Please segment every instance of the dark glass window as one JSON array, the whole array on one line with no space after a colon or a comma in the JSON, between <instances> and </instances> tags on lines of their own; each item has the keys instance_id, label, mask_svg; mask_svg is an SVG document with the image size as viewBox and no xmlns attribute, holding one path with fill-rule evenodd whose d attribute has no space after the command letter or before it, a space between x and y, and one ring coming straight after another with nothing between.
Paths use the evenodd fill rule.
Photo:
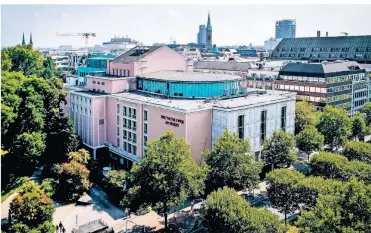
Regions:
<instances>
[{"instance_id":1,"label":"dark glass window","mask_svg":"<svg viewBox=\"0 0 371 233\"><path fill-rule=\"evenodd\" d=\"M266 135L266 122L267 114L267 110L263 110L262 112L261 110L261 121L260 134L261 132L260 139L261 143L263 143L265 139Z\"/></svg>"},{"instance_id":2,"label":"dark glass window","mask_svg":"<svg viewBox=\"0 0 371 233\"><path fill-rule=\"evenodd\" d=\"M238 135L240 139L244 139L244 115L240 115L239 117L238 115Z\"/></svg>"},{"instance_id":3,"label":"dark glass window","mask_svg":"<svg viewBox=\"0 0 371 233\"><path fill-rule=\"evenodd\" d=\"M284 132L286 129L286 111L287 107L285 106L281 108L281 128Z\"/></svg>"}]
</instances>

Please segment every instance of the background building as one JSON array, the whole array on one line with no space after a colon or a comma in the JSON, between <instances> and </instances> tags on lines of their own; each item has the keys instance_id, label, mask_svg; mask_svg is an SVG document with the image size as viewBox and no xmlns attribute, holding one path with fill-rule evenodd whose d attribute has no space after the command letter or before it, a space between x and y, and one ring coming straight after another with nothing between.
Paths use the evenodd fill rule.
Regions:
<instances>
[{"instance_id":1,"label":"background building","mask_svg":"<svg viewBox=\"0 0 371 233\"><path fill-rule=\"evenodd\" d=\"M313 103L320 111L324 106L329 105L336 106L347 110L351 115L363 108L364 103L368 101L369 97L369 77L367 77L365 69L361 68L357 62L351 61L338 61L336 62L310 63L288 63L279 73L279 77L275 82L275 89L296 92L298 101L304 100Z\"/></svg>"},{"instance_id":2,"label":"background building","mask_svg":"<svg viewBox=\"0 0 371 233\"><path fill-rule=\"evenodd\" d=\"M371 64L371 35L366 35L364 36L349 36L327 37L317 37L297 38L283 39L277 46L272 53L271 57L272 59L295 60L307 60L317 62L326 61L347 60L356 61L359 63L364 63Z\"/></svg>"},{"instance_id":3,"label":"background building","mask_svg":"<svg viewBox=\"0 0 371 233\"><path fill-rule=\"evenodd\" d=\"M271 38L268 40L264 41L264 47L266 51L270 54L271 54L280 42L281 42L282 38Z\"/></svg>"},{"instance_id":4,"label":"background building","mask_svg":"<svg viewBox=\"0 0 371 233\"><path fill-rule=\"evenodd\" d=\"M295 38L296 36L296 20L289 19L286 19L282 20L276 21L275 32L275 38Z\"/></svg>"},{"instance_id":5,"label":"background building","mask_svg":"<svg viewBox=\"0 0 371 233\"><path fill-rule=\"evenodd\" d=\"M206 43L206 29L205 25L199 25L199 31L197 35L197 44L200 45L205 45Z\"/></svg>"}]
</instances>

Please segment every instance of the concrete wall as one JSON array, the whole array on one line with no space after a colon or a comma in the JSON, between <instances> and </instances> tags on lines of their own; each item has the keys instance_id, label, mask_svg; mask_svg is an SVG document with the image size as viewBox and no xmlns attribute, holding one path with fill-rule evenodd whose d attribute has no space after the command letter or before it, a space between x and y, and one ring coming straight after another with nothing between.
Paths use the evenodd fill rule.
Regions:
<instances>
[{"instance_id":1,"label":"concrete wall","mask_svg":"<svg viewBox=\"0 0 371 233\"><path fill-rule=\"evenodd\" d=\"M186 119L186 123L187 129L186 136L188 144L190 144L191 153L194 159L199 163L201 162L202 158L202 152L207 149L211 149L211 145L212 137L211 139L212 116L212 110L206 110L204 111L196 112L187 114Z\"/></svg>"}]
</instances>

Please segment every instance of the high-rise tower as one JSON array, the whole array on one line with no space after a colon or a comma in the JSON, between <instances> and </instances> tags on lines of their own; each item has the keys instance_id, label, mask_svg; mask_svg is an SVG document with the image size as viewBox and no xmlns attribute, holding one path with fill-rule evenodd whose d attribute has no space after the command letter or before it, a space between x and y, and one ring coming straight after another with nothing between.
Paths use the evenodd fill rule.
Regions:
<instances>
[{"instance_id":1,"label":"high-rise tower","mask_svg":"<svg viewBox=\"0 0 371 233\"><path fill-rule=\"evenodd\" d=\"M206 30L206 48L211 50L212 48L212 29L210 17L210 11L208 14L208 18Z\"/></svg>"},{"instance_id":2,"label":"high-rise tower","mask_svg":"<svg viewBox=\"0 0 371 233\"><path fill-rule=\"evenodd\" d=\"M22 45L26 45L24 34L23 32L22 43Z\"/></svg>"}]
</instances>

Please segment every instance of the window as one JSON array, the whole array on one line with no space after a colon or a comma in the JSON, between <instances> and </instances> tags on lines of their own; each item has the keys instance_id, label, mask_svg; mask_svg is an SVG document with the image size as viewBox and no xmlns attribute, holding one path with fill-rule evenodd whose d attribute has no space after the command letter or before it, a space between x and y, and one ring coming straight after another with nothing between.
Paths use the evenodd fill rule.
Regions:
<instances>
[{"instance_id":1,"label":"window","mask_svg":"<svg viewBox=\"0 0 371 233\"><path fill-rule=\"evenodd\" d=\"M240 139L244 139L244 115L240 115L239 117L238 115L238 135Z\"/></svg>"},{"instance_id":2,"label":"window","mask_svg":"<svg viewBox=\"0 0 371 233\"><path fill-rule=\"evenodd\" d=\"M127 151L128 144L129 143L125 142L123 144L123 150L126 151Z\"/></svg>"},{"instance_id":3,"label":"window","mask_svg":"<svg viewBox=\"0 0 371 233\"><path fill-rule=\"evenodd\" d=\"M147 136L144 136L144 143L143 141L145 147L146 145L147 147L147 138L148 140Z\"/></svg>"},{"instance_id":4,"label":"window","mask_svg":"<svg viewBox=\"0 0 371 233\"><path fill-rule=\"evenodd\" d=\"M132 145L132 154L135 155L136 155L136 146Z\"/></svg>"},{"instance_id":5,"label":"window","mask_svg":"<svg viewBox=\"0 0 371 233\"><path fill-rule=\"evenodd\" d=\"M127 119L122 119L124 120L123 127L126 128L127 128Z\"/></svg>"},{"instance_id":6,"label":"window","mask_svg":"<svg viewBox=\"0 0 371 233\"><path fill-rule=\"evenodd\" d=\"M119 115L117 115L117 125L119 125L120 119Z\"/></svg>"},{"instance_id":7,"label":"window","mask_svg":"<svg viewBox=\"0 0 371 233\"><path fill-rule=\"evenodd\" d=\"M123 138L126 139L127 139L127 131L125 129L123 132Z\"/></svg>"},{"instance_id":8,"label":"window","mask_svg":"<svg viewBox=\"0 0 371 233\"><path fill-rule=\"evenodd\" d=\"M119 136L120 127L118 125L117 128L117 136Z\"/></svg>"},{"instance_id":9,"label":"window","mask_svg":"<svg viewBox=\"0 0 371 233\"><path fill-rule=\"evenodd\" d=\"M99 121L99 125L103 125L104 123L104 119L100 119Z\"/></svg>"},{"instance_id":10,"label":"window","mask_svg":"<svg viewBox=\"0 0 371 233\"><path fill-rule=\"evenodd\" d=\"M261 110L261 122L260 133L261 133L260 137L261 145L264 141L266 136L266 124L267 110L263 110L262 112Z\"/></svg>"},{"instance_id":11,"label":"window","mask_svg":"<svg viewBox=\"0 0 371 233\"><path fill-rule=\"evenodd\" d=\"M125 107L123 107L123 112L124 116L127 116L127 108Z\"/></svg>"},{"instance_id":12,"label":"window","mask_svg":"<svg viewBox=\"0 0 371 233\"><path fill-rule=\"evenodd\" d=\"M127 128L131 129L131 120L128 120Z\"/></svg>"},{"instance_id":13,"label":"window","mask_svg":"<svg viewBox=\"0 0 371 233\"><path fill-rule=\"evenodd\" d=\"M120 106L121 105L117 104L117 114L121 113L120 112Z\"/></svg>"},{"instance_id":14,"label":"window","mask_svg":"<svg viewBox=\"0 0 371 233\"><path fill-rule=\"evenodd\" d=\"M131 138L132 133L130 132L128 132L128 140L131 141L131 140L132 136Z\"/></svg>"},{"instance_id":15,"label":"window","mask_svg":"<svg viewBox=\"0 0 371 233\"><path fill-rule=\"evenodd\" d=\"M281 128L284 132L286 129L286 113L287 107L285 106L281 108Z\"/></svg>"},{"instance_id":16,"label":"window","mask_svg":"<svg viewBox=\"0 0 371 233\"><path fill-rule=\"evenodd\" d=\"M135 118L136 118L136 109L132 109L133 112L132 117Z\"/></svg>"},{"instance_id":17,"label":"window","mask_svg":"<svg viewBox=\"0 0 371 233\"><path fill-rule=\"evenodd\" d=\"M91 116L91 110L89 110L89 116Z\"/></svg>"},{"instance_id":18,"label":"window","mask_svg":"<svg viewBox=\"0 0 371 233\"><path fill-rule=\"evenodd\" d=\"M144 134L147 134L147 123L144 123Z\"/></svg>"},{"instance_id":19,"label":"window","mask_svg":"<svg viewBox=\"0 0 371 233\"><path fill-rule=\"evenodd\" d=\"M102 82L101 85L105 85L105 82Z\"/></svg>"},{"instance_id":20,"label":"window","mask_svg":"<svg viewBox=\"0 0 371 233\"><path fill-rule=\"evenodd\" d=\"M144 121L147 121L148 119L148 113L145 109L144 111Z\"/></svg>"},{"instance_id":21,"label":"window","mask_svg":"<svg viewBox=\"0 0 371 233\"><path fill-rule=\"evenodd\" d=\"M128 108L128 116L131 117L131 108Z\"/></svg>"},{"instance_id":22,"label":"window","mask_svg":"<svg viewBox=\"0 0 371 233\"><path fill-rule=\"evenodd\" d=\"M96 81L93 81L93 84L96 84Z\"/></svg>"},{"instance_id":23,"label":"window","mask_svg":"<svg viewBox=\"0 0 371 233\"><path fill-rule=\"evenodd\" d=\"M132 140L135 144L136 142L136 134L134 132L132 135Z\"/></svg>"},{"instance_id":24,"label":"window","mask_svg":"<svg viewBox=\"0 0 371 233\"><path fill-rule=\"evenodd\" d=\"M100 82L97 82L98 85L100 85Z\"/></svg>"},{"instance_id":25,"label":"window","mask_svg":"<svg viewBox=\"0 0 371 233\"><path fill-rule=\"evenodd\" d=\"M128 144L128 153L132 154L130 153L132 153L132 149L131 144Z\"/></svg>"},{"instance_id":26,"label":"window","mask_svg":"<svg viewBox=\"0 0 371 233\"><path fill-rule=\"evenodd\" d=\"M130 70L127 70L127 76L130 77Z\"/></svg>"},{"instance_id":27,"label":"window","mask_svg":"<svg viewBox=\"0 0 371 233\"><path fill-rule=\"evenodd\" d=\"M136 122L134 121L132 121L132 126L133 124L132 129L135 130L136 130Z\"/></svg>"}]
</instances>

